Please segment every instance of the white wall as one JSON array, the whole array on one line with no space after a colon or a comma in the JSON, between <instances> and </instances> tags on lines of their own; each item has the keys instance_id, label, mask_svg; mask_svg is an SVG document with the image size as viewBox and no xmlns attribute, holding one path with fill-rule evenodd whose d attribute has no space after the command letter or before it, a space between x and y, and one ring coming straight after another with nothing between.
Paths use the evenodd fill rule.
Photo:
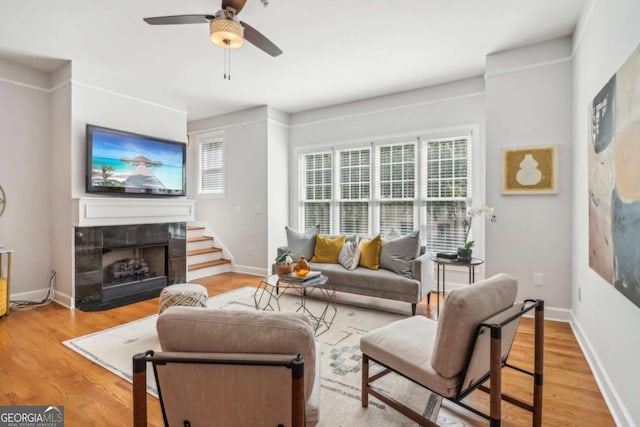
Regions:
<instances>
[{"instance_id":1,"label":"white wall","mask_svg":"<svg viewBox=\"0 0 640 427\"><path fill-rule=\"evenodd\" d=\"M207 196L196 196L196 221L206 221L233 255L235 271L257 274L264 274L270 262L268 258L268 227L267 223L268 201L268 108L264 106L229 114L189 122L188 129L192 142L198 132L215 131L224 132L226 194L225 198L207 198ZM188 180L196 182L196 167L188 172ZM196 143L192 143L189 148L191 158L195 158Z\"/></svg>"},{"instance_id":2,"label":"white wall","mask_svg":"<svg viewBox=\"0 0 640 427\"><path fill-rule=\"evenodd\" d=\"M11 299L41 299L45 296L40 290L47 288L51 270L51 259L49 227L50 206L51 202L49 181L51 170L56 166L52 163L49 126L49 78L47 74L16 64L0 60L0 184L4 188L7 198L6 210L0 220L0 243L6 248L15 250L12 265L12 278Z\"/></svg>"},{"instance_id":3,"label":"white wall","mask_svg":"<svg viewBox=\"0 0 640 427\"><path fill-rule=\"evenodd\" d=\"M583 14L574 42L574 49L573 140L574 182L572 223L573 235L573 259L572 306L576 321L576 330L592 363L597 377L618 424L626 426L640 425L640 371L638 367L638 355L640 351L640 335L637 330L640 323L640 309L589 268L588 260L589 234L588 221L587 108L592 99L624 62L640 42L640 3L636 0L598 0L589 2Z\"/></svg>"},{"instance_id":4,"label":"white wall","mask_svg":"<svg viewBox=\"0 0 640 427\"><path fill-rule=\"evenodd\" d=\"M571 204L572 200L571 117L571 39L564 38L532 46L488 55L486 68L487 140L486 165L487 204L496 209L498 220L487 233L486 260L487 275L507 272L519 280L519 298L540 298L545 300L546 306L568 310L570 306L571 260ZM558 193L553 195L502 195L503 147L557 145L559 157ZM543 273L543 287L533 286L533 273ZM568 318L568 311L548 314Z\"/></svg>"},{"instance_id":5,"label":"white wall","mask_svg":"<svg viewBox=\"0 0 640 427\"><path fill-rule=\"evenodd\" d=\"M267 179L268 207L267 211L268 217L267 257L270 262L275 259L278 247L287 245L284 227L289 224L289 197L290 193L289 184L289 115L269 107L267 169L268 175Z\"/></svg>"},{"instance_id":6,"label":"white wall","mask_svg":"<svg viewBox=\"0 0 640 427\"><path fill-rule=\"evenodd\" d=\"M72 89L70 81L71 77L71 64L67 64L52 75L52 90L50 102L51 116L51 156L53 167L50 175L51 191L50 195L51 199L50 217L51 229L51 266L56 272L56 283L55 301L70 307L74 306L73 296L74 270L74 248L73 229L67 226L72 222L71 185L72 176L71 157L71 109Z\"/></svg>"}]
</instances>

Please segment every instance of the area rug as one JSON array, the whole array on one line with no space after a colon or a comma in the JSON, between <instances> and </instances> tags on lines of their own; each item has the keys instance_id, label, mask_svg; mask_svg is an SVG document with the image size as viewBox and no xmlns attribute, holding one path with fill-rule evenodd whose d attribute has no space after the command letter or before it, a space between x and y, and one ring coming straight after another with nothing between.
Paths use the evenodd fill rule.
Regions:
<instances>
[{"instance_id":1,"label":"area rug","mask_svg":"<svg viewBox=\"0 0 640 427\"><path fill-rule=\"evenodd\" d=\"M368 409L362 408L360 402L361 378L361 354L359 350L360 337L368 331L405 317L403 315L340 304L333 324L329 330L317 337L321 344L321 389L320 426L415 426L416 424L376 399L371 397ZM132 369L132 355L149 350L160 351L155 325L158 315L154 315L95 333L66 341L65 345L97 364L130 382ZM377 381L377 385L418 412L437 421L440 426L464 426L439 412L440 398L399 376L390 374ZM255 310L253 296L257 288L245 287L208 299L209 308L236 310ZM280 301L282 311L295 311L301 299L292 295L283 295ZM155 381L149 369L147 381L148 392L157 398ZM307 306L311 310L322 310L325 302L308 299ZM378 367L372 364L371 368L373 373Z\"/></svg>"}]
</instances>

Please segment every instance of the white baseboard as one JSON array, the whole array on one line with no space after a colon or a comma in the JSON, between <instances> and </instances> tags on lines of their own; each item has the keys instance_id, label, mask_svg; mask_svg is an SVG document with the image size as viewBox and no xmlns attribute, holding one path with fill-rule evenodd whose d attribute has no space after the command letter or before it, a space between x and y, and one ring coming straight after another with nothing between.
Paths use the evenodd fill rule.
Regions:
<instances>
[{"instance_id":1,"label":"white baseboard","mask_svg":"<svg viewBox=\"0 0 640 427\"><path fill-rule=\"evenodd\" d=\"M250 266L246 266L234 264L231 270L234 272L257 276L266 277L269 273L268 269L264 268L259 268Z\"/></svg>"},{"instance_id":2,"label":"white baseboard","mask_svg":"<svg viewBox=\"0 0 640 427\"><path fill-rule=\"evenodd\" d=\"M599 388L608 407L617 426L634 426L636 425L628 411L622 402L606 371L579 323L571 311L571 317L570 324L579 345L590 367Z\"/></svg>"},{"instance_id":3,"label":"white baseboard","mask_svg":"<svg viewBox=\"0 0 640 427\"><path fill-rule=\"evenodd\" d=\"M67 308L71 309L75 309L75 302L73 298L69 295L61 291L55 289L53 301Z\"/></svg>"},{"instance_id":4,"label":"white baseboard","mask_svg":"<svg viewBox=\"0 0 640 427\"><path fill-rule=\"evenodd\" d=\"M25 301L40 302L47 296L48 288L41 289L25 292L11 294L10 299L12 301ZM61 305L67 308L74 309L73 299L68 295L60 291L54 289L53 303L54 302Z\"/></svg>"},{"instance_id":5,"label":"white baseboard","mask_svg":"<svg viewBox=\"0 0 640 427\"><path fill-rule=\"evenodd\" d=\"M11 301L30 301L37 302L42 301L46 296L49 288L43 288L41 289L25 292L17 293L13 293L9 296Z\"/></svg>"}]
</instances>

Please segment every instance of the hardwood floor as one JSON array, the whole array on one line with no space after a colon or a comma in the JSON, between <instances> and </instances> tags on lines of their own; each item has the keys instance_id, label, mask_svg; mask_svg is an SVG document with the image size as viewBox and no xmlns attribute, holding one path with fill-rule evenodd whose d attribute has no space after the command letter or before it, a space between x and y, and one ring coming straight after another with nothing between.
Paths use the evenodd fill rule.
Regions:
<instances>
[{"instance_id":1,"label":"hardwood floor","mask_svg":"<svg viewBox=\"0 0 640 427\"><path fill-rule=\"evenodd\" d=\"M0 405L64 405L66 426L126 426L132 424L131 388L130 384L62 345L62 341L94 332L157 313L158 298L107 311L88 313L70 310L55 304L25 312L12 311L9 317L0 320ZM611 426L615 425L568 323L546 321L545 326L545 356L543 425L548 426ZM211 296L244 286L256 286L261 278L234 273L226 273L221 275L195 281L206 286ZM523 319L509 361L527 368L531 367L532 325L531 319ZM526 398L530 397L530 377L504 370L504 391ZM503 409L503 426L525 426L531 423L530 413L505 403ZM409 312L409 305L368 298L344 295L342 299L352 303L380 305ZM447 403L447 412L469 426L488 425L468 416L467 412ZM156 399L149 398L149 426L162 426L161 410ZM474 392L466 401L482 408L489 400L483 392ZM418 308L420 315L435 316L435 299L433 294L430 307L423 301Z\"/></svg>"}]
</instances>

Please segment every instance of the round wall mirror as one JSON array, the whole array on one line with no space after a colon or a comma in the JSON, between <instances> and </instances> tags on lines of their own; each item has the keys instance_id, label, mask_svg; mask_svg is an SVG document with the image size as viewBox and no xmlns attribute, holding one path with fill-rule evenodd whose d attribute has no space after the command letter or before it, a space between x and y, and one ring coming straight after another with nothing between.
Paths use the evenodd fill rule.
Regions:
<instances>
[{"instance_id":1,"label":"round wall mirror","mask_svg":"<svg viewBox=\"0 0 640 427\"><path fill-rule=\"evenodd\" d=\"M0 187L0 216L2 216L6 206L6 195L1 185Z\"/></svg>"}]
</instances>

